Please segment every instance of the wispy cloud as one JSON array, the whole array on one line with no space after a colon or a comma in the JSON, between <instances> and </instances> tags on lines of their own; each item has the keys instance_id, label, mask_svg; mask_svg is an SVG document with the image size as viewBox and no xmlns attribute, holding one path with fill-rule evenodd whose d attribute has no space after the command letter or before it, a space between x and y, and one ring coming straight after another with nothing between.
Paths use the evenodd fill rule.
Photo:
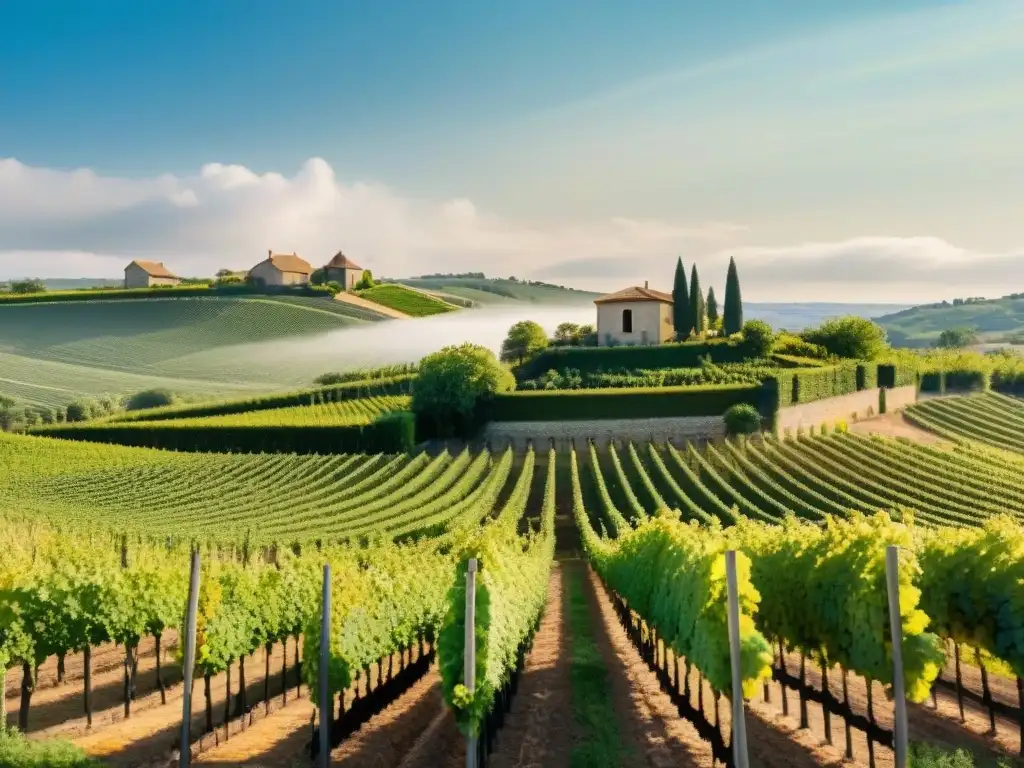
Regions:
<instances>
[{"instance_id":1,"label":"wispy cloud","mask_svg":"<svg viewBox=\"0 0 1024 768\"><path fill-rule=\"evenodd\" d=\"M247 268L261 259L266 250L296 251L318 265L341 248L379 275L400 276L439 271L483 271L491 275L533 277L602 291L647 281L668 288L677 253L689 264L696 259L706 284L722 284L729 256L740 263L747 297L753 300L804 300L915 301L960 294L985 295L1024 289L1024 249L992 254L960 248L936 237L870 237L770 247L757 246L759 234L740 223L717 221L680 221L622 216L537 227L482 210L467 198L433 201L414 200L379 184L341 181L327 162L313 158L291 176L216 163L205 165L194 176L108 177L82 170L69 172L28 166L13 160L0 160L0 278L23 276L60 277L117 277L130 257L157 257L182 274L209 275L223 267Z\"/></svg>"}]
</instances>

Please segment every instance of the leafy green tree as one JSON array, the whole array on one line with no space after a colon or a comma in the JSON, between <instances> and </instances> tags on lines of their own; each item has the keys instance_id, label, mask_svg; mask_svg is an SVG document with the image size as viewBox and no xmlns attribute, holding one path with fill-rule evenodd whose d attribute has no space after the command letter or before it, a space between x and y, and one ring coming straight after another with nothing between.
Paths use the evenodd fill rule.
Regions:
<instances>
[{"instance_id":1,"label":"leafy green tree","mask_svg":"<svg viewBox=\"0 0 1024 768\"><path fill-rule=\"evenodd\" d=\"M751 320L744 324L742 331L744 343L748 357L758 359L765 358L772 354L775 341L775 335L771 326L766 322L759 320Z\"/></svg>"},{"instance_id":2,"label":"leafy green tree","mask_svg":"<svg viewBox=\"0 0 1024 768\"><path fill-rule=\"evenodd\" d=\"M821 326L803 331L802 338L806 341L824 348L829 353L841 358L865 360L874 360L888 349L885 330L877 324L865 318L854 316L845 316L824 322Z\"/></svg>"},{"instance_id":3,"label":"leafy green tree","mask_svg":"<svg viewBox=\"0 0 1024 768\"><path fill-rule=\"evenodd\" d=\"M149 389L137 393L129 397L125 403L125 409L129 411L133 411L172 405L176 399L174 393L166 389Z\"/></svg>"},{"instance_id":4,"label":"leafy green tree","mask_svg":"<svg viewBox=\"0 0 1024 768\"><path fill-rule=\"evenodd\" d=\"M561 346L569 346L578 344L581 329L578 323L564 322L557 326L553 338L553 344Z\"/></svg>"},{"instance_id":5,"label":"leafy green tree","mask_svg":"<svg viewBox=\"0 0 1024 768\"><path fill-rule=\"evenodd\" d=\"M715 329L718 326L719 316L718 304L715 295L713 287L709 287L706 304L706 312L709 328Z\"/></svg>"},{"instance_id":6,"label":"leafy green tree","mask_svg":"<svg viewBox=\"0 0 1024 768\"><path fill-rule=\"evenodd\" d=\"M951 349L955 349L968 347L977 344L979 340L977 329L970 327L959 327L947 329L942 331L937 341L936 346L940 348Z\"/></svg>"},{"instance_id":7,"label":"leafy green tree","mask_svg":"<svg viewBox=\"0 0 1024 768\"><path fill-rule=\"evenodd\" d=\"M730 336L740 332L744 325L742 299L737 269L734 259L731 257L727 275L725 298L723 312L723 331L726 335Z\"/></svg>"},{"instance_id":8,"label":"leafy green tree","mask_svg":"<svg viewBox=\"0 0 1024 768\"><path fill-rule=\"evenodd\" d=\"M672 294L673 302L673 321L676 338L680 340L685 340L693 329L694 324L690 310L690 297L685 270L680 256L677 260Z\"/></svg>"},{"instance_id":9,"label":"leafy green tree","mask_svg":"<svg viewBox=\"0 0 1024 768\"><path fill-rule=\"evenodd\" d=\"M66 411L66 421L70 423L85 421L92 417L94 409L93 404L87 401L78 400L68 404Z\"/></svg>"},{"instance_id":10,"label":"leafy green tree","mask_svg":"<svg viewBox=\"0 0 1024 768\"><path fill-rule=\"evenodd\" d=\"M692 268L690 282L690 305L689 312L692 319L692 329L694 334L699 337L707 333L707 321L705 299L701 288L695 263Z\"/></svg>"},{"instance_id":11,"label":"leafy green tree","mask_svg":"<svg viewBox=\"0 0 1024 768\"><path fill-rule=\"evenodd\" d=\"M39 279L32 278L32 279L17 281L12 281L10 285L10 292L16 294L21 294L42 293L47 290L43 281Z\"/></svg>"},{"instance_id":12,"label":"leafy green tree","mask_svg":"<svg viewBox=\"0 0 1024 768\"><path fill-rule=\"evenodd\" d=\"M440 436L447 437L460 431L466 434L473 423L478 407L495 394L512 390L516 383L511 372L503 366L489 349L478 345L465 343L458 346L449 346L424 358L420 363L418 376L414 385L411 407L414 413L431 421Z\"/></svg>"},{"instance_id":13,"label":"leafy green tree","mask_svg":"<svg viewBox=\"0 0 1024 768\"><path fill-rule=\"evenodd\" d=\"M501 361L520 365L525 361L544 349L549 345L549 340L545 331L539 324L533 321L521 321L511 326L501 349Z\"/></svg>"},{"instance_id":14,"label":"leafy green tree","mask_svg":"<svg viewBox=\"0 0 1024 768\"><path fill-rule=\"evenodd\" d=\"M325 268L321 267L313 271L310 278L310 283L314 285L321 285L327 283L327 273Z\"/></svg>"}]
</instances>

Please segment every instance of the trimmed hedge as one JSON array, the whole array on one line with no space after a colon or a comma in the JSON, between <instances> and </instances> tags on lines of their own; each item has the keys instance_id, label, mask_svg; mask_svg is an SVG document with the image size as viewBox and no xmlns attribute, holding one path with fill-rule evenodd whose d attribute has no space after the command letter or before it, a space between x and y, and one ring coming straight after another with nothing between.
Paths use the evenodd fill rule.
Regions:
<instances>
[{"instance_id":1,"label":"trimmed hedge","mask_svg":"<svg viewBox=\"0 0 1024 768\"><path fill-rule=\"evenodd\" d=\"M873 389L879 386L879 366L874 363L866 362L857 364L856 375L856 386L858 391L869 389Z\"/></svg>"},{"instance_id":2,"label":"trimmed hedge","mask_svg":"<svg viewBox=\"0 0 1024 768\"><path fill-rule=\"evenodd\" d=\"M933 372L922 373L920 379L920 391L924 392L939 393L945 392L946 386L946 374L942 371L931 371Z\"/></svg>"},{"instance_id":3,"label":"trimmed hedge","mask_svg":"<svg viewBox=\"0 0 1024 768\"><path fill-rule=\"evenodd\" d=\"M916 386L918 383L918 374L916 368L903 365L889 364L879 364L877 378L879 387L892 389L893 388L905 386Z\"/></svg>"},{"instance_id":4,"label":"trimmed hedge","mask_svg":"<svg viewBox=\"0 0 1024 768\"><path fill-rule=\"evenodd\" d=\"M666 344L654 346L578 347L561 347L549 348L525 363L516 374L521 379L536 378L550 369L560 370L573 369L588 373L624 369L649 369L699 367L702 358L709 357L715 364L744 362L752 356L742 342L726 339Z\"/></svg>"},{"instance_id":5,"label":"trimmed hedge","mask_svg":"<svg viewBox=\"0 0 1024 768\"><path fill-rule=\"evenodd\" d=\"M723 415L731 406L743 403L759 405L762 387L747 384L698 387L675 387L546 391L523 391L497 395L484 406L483 421L576 421L583 420L656 418Z\"/></svg>"},{"instance_id":6,"label":"trimmed hedge","mask_svg":"<svg viewBox=\"0 0 1024 768\"><path fill-rule=\"evenodd\" d=\"M166 298L186 298L233 295L291 295L321 297L331 295L326 289L316 286L259 286L242 283L217 286L193 285L127 289L120 288L106 289L86 289L27 294L0 293L0 304L49 303L106 300L120 300Z\"/></svg>"},{"instance_id":7,"label":"trimmed hedge","mask_svg":"<svg viewBox=\"0 0 1024 768\"><path fill-rule=\"evenodd\" d=\"M990 379L987 371L977 370L959 370L945 372L945 387L946 391L952 390L957 391L985 391L989 389L990 385Z\"/></svg>"},{"instance_id":8,"label":"trimmed hedge","mask_svg":"<svg viewBox=\"0 0 1024 768\"><path fill-rule=\"evenodd\" d=\"M172 422L154 423L87 425L62 425L39 430L35 433L57 438L192 452L247 453L269 452L308 454L355 453L398 453L411 451L415 444L415 420L411 412L386 413L368 425L338 427L298 426L225 427L190 425L178 425Z\"/></svg>"},{"instance_id":9,"label":"trimmed hedge","mask_svg":"<svg viewBox=\"0 0 1024 768\"><path fill-rule=\"evenodd\" d=\"M991 388L996 391L1020 396L1024 396L1024 371L1005 372L997 370L991 375Z\"/></svg>"},{"instance_id":10,"label":"trimmed hedge","mask_svg":"<svg viewBox=\"0 0 1024 768\"><path fill-rule=\"evenodd\" d=\"M370 396L410 394L417 374L411 373L387 378L352 381L323 387L248 399L158 408L124 413L103 421L102 424L121 424L130 422L161 421L189 418L224 415L287 407L308 405L321 402L332 402Z\"/></svg>"},{"instance_id":11,"label":"trimmed hedge","mask_svg":"<svg viewBox=\"0 0 1024 768\"><path fill-rule=\"evenodd\" d=\"M779 407L787 407L812 402L823 399L852 393L858 391L858 365L854 363L844 363L825 368L797 369L782 370L768 380L774 380L777 390Z\"/></svg>"}]
</instances>

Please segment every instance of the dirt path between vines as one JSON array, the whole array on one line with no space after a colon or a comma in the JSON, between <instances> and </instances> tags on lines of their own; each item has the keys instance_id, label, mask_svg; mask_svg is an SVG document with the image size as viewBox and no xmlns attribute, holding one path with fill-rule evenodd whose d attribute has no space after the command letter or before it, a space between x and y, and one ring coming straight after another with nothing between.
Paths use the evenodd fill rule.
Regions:
<instances>
[{"instance_id":1,"label":"dirt path between vines","mask_svg":"<svg viewBox=\"0 0 1024 768\"><path fill-rule=\"evenodd\" d=\"M90 756L103 759L107 765L126 767L159 764L171 754L180 737L181 715L181 703L184 687L178 685L167 691L167 706L154 706L114 725L86 733L72 741ZM264 685L265 655L262 649L246 660L246 686L248 703L251 709L262 708ZM191 739L194 743L206 730L204 682L201 678L195 681L192 699ZM211 678L211 693L214 725L224 723L227 677L223 673ZM272 698L280 700L282 691L281 672L283 654L281 644L276 644L271 655L270 693ZM289 701L297 696L294 687L294 641L290 641L288 648L289 678ZM237 701L238 685L238 663L232 666L231 690L233 703ZM301 698L308 696L308 690L303 685Z\"/></svg>"},{"instance_id":2,"label":"dirt path between vines","mask_svg":"<svg viewBox=\"0 0 1024 768\"><path fill-rule=\"evenodd\" d=\"M84 731L86 726L83 683L84 673L83 655L78 654L67 658L65 664L66 676L63 685L56 682L57 658L48 659L39 669L39 688L32 694L27 731L34 739L58 735L71 736ZM123 677L124 649L108 644L94 649L91 675L93 729L100 728L123 720ZM159 703L156 670L155 640L151 636L141 641L136 682L137 699L132 703L133 715ZM180 665L172 659L177 642L175 635L163 638L161 650L162 676L166 686L179 684L182 678ZM11 670L8 675L7 720L10 725L17 725L21 691L10 694L13 677L20 688L22 677L20 670Z\"/></svg>"},{"instance_id":3,"label":"dirt path between vines","mask_svg":"<svg viewBox=\"0 0 1024 768\"><path fill-rule=\"evenodd\" d=\"M572 709L568 626L564 585L566 563L555 562L550 573L545 611L519 680L519 686L504 724L498 733L494 751L487 764L492 768L516 768L527 765L569 766L572 749Z\"/></svg>"},{"instance_id":4,"label":"dirt path between vines","mask_svg":"<svg viewBox=\"0 0 1024 768\"><path fill-rule=\"evenodd\" d=\"M984 759L990 760L1017 755L1020 745L1018 725L1015 720L996 715L997 735L989 734L988 711L965 700L965 723L960 722L955 694L938 689L938 710L934 709L930 698L926 703L908 705L908 716L911 741L919 741L948 748L963 748ZM790 692L790 718L783 718L781 714L781 687L773 683L772 704L764 703L762 695L756 696L755 707L795 728L799 723L799 708L797 694ZM893 722L893 706L886 698L882 684L876 683L872 687L873 709L876 720L883 728L891 729ZM867 715L867 683L863 678L850 674L848 680L849 700L852 711ZM808 702L809 731L803 731L804 736L820 746L825 744L824 718L820 705ZM996 698L1015 704L1008 691L1016 683L990 675L990 685ZM852 734L855 762L867 764L867 742L863 735L854 730ZM843 720L832 717L832 732L835 749L841 754L846 745ZM963 671L964 684L980 693L980 671L965 665ZM841 699L842 677L839 668L829 670L829 687L834 696ZM881 768L894 764L891 750L879 747L875 749L877 765ZM807 681L820 690L822 681L821 670L807 663ZM787 654L787 669L796 676L799 668L799 655ZM943 675L952 680L952 672L948 669Z\"/></svg>"}]
</instances>

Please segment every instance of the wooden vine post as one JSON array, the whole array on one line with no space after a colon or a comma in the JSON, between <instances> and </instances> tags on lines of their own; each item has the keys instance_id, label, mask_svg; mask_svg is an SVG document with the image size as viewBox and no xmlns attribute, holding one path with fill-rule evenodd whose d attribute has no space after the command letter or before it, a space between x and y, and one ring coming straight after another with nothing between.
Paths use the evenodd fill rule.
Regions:
<instances>
[{"instance_id":1,"label":"wooden vine post","mask_svg":"<svg viewBox=\"0 0 1024 768\"><path fill-rule=\"evenodd\" d=\"M743 689L739 619L738 582L735 550L730 550L725 553L727 588L727 614L730 651L732 686L732 732L731 743L735 768L749 768Z\"/></svg>"},{"instance_id":2,"label":"wooden vine post","mask_svg":"<svg viewBox=\"0 0 1024 768\"><path fill-rule=\"evenodd\" d=\"M886 553L886 571L893 665L894 723L895 768L906 768L908 747L907 713L902 652L902 626L899 590L899 546L888 546Z\"/></svg>"},{"instance_id":3,"label":"wooden vine post","mask_svg":"<svg viewBox=\"0 0 1024 768\"><path fill-rule=\"evenodd\" d=\"M319 695L320 729L319 733L320 749L320 761L322 768L329 768L331 760L330 726L332 721L332 704L329 693L328 674L330 659L331 590L331 565L325 563L323 573L322 618L320 643L319 678Z\"/></svg>"},{"instance_id":4,"label":"wooden vine post","mask_svg":"<svg viewBox=\"0 0 1024 768\"><path fill-rule=\"evenodd\" d=\"M194 673L196 649L196 635L199 593L200 571L200 557L198 548L193 548L192 557L185 643L183 697L179 760L179 768L188 768L191 763L191 747L190 730L192 710L192 689Z\"/></svg>"},{"instance_id":5,"label":"wooden vine post","mask_svg":"<svg viewBox=\"0 0 1024 768\"><path fill-rule=\"evenodd\" d=\"M476 648L475 643L475 604L476 576L478 565L476 558L471 558L468 563L466 578L464 674L464 685L470 694L475 693ZM466 768L478 768L477 735L471 735L467 737L466 752Z\"/></svg>"}]
</instances>

